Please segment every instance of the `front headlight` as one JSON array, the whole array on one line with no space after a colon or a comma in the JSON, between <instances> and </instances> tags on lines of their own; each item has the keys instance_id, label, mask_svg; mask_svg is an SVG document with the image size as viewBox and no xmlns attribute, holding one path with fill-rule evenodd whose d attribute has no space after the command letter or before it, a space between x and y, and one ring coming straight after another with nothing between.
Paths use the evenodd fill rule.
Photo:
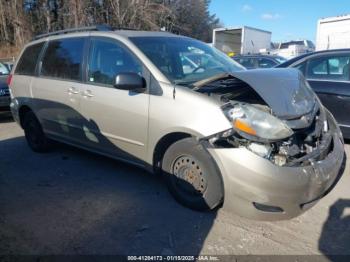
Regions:
<instances>
[{"instance_id":1,"label":"front headlight","mask_svg":"<svg viewBox=\"0 0 350 262\"><path fill-rule=\"evenodd\" d=\"M279 119L266 112L262 111L255 107L247 104L242 103L238 103L225 110L225 114L232 124L234 129L242 136L248 139L260 141L261 140L270 141L274 141L286 138L291 136L293 132L286 124Z\"/></svg>"}]
</instances>

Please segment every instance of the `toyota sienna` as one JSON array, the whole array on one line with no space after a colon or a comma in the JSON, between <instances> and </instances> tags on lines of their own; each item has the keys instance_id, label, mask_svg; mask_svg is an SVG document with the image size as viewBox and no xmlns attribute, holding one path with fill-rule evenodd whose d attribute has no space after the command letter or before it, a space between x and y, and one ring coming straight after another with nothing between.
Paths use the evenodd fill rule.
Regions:
<instances>
[{"instance_id":1,"label":"toyota sienna","mask_svg":"<svg viewBox=\"0 0 350 262\"><path fill-rule=\"evenodd\" d=\"M126 161L163 175L172 194L183 205L198 210L210 210L220 206L249 218L264 220L288 219L299 215L311 207L333 188L342 173L342 164L345 160L342 134L331 113L325 108L297 69L270 69L246 70L224 54L204 43L190 38L165 32L151 32L127 30L115 30L107 27L97 26L55 32L38 36L24 48L9 78L12 114L24 131L29 147L36 152L46 152L52 140L59 141L114 158Z\"/></svg>"}]
</instances>

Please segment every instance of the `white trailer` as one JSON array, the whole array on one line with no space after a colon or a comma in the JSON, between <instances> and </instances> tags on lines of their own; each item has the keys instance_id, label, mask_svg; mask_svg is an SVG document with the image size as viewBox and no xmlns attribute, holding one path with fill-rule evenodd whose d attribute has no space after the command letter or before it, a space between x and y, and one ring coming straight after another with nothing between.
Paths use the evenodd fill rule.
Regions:
<instances>
[{"instance_id":1,"label":"white trailer","mask_svg":"<svg viewBox=\"0 0 350 262\"><path fill-rule=\"evenodd\" d=\"M259 29L246 26L241 27L233 28L217 28L213 30L213 46L227 54L231 55L246 54L255 54L260 52L260 50L265 50L270 49L271 45L271 32Z\"/></svg>"},{"instance_id":2,"label":"white trailer","mask_svg":"<svg viewBox=\"0 0 350 262\"><path fill-rule=\"evenodd\" d=\"M350 48L350 15L345 15L341 16L323 18L318 20L317 30L316 45L316 50L323 50L345 48Z\"/></svg>"}]
</instances>

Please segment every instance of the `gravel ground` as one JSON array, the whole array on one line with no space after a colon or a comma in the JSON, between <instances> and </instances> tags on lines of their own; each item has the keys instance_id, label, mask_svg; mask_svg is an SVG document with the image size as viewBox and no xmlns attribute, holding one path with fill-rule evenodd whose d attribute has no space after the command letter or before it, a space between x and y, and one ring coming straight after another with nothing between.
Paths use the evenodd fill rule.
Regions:
<instances>
[{"instance_id":1,"label":"gravel ground","mask_svg":"<svg viewBox=\"0 0 350 262\"><path fill-rule=\"evenodd\" d=\"M295 255L318 254L350 254L350 165L348 160L345 174L334 190L309 211L297 218L288 221L270 222L251 221L225 211L221 209L214 213L200 213L184 208L175 202L160 179L138 168L110 159L64 145L58 145L52 152L45 154L37 154L30 151L23 136L23 131L8 117L0 114L0 255L13 254L41 255L50 254L135 254L147 255L162 254L228 254L241 255L252 254L265 255L272 254ZM347 154L350 155L350 145L346 145Z\"/></svg>"}]
</instances>

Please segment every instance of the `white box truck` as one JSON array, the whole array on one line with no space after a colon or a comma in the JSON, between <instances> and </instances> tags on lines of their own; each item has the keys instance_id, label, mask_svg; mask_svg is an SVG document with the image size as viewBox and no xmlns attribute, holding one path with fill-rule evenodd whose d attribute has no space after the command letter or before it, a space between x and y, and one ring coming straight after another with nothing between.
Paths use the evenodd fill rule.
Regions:
<instances>
[{"instance_id":1,"label":"white box truck","mask_svg":"<svg viewBox=\"0 0 350 262\"><path fill-rule=\"evenodd\" d=\"M279 43L277 48L273 50L271 50L270 54L281 56L287 59L290 59L303 54L315 51L315 47L312 41L308 40L298 40L294 41L290 41L284 42Z\"/></svg>"},{"instance_id":2,"label":"white box truck","mask_svg":"<svg viewBox=\"0 0 350 262\"><path fill-rule=\"evenodd\" d=\"M323 18L318 20L317 30L316 45L316 50L340 49L341 48L350 48L350 15L345 15L341 16Z\"/></svg>"},{"instance_id":3,"label":"white box truck","mask_svg":"<svg viewBox=\"0 0 350 262\"><path fill-rule=\"evenodd\" d=\"M231 56L241 54L255 54L260 52L260 50L266 50L270 49L271 45L271 32L251 27L243 26L244 27L230 28L217 28L213 30L213 46L225 53Z\"/></svg>"}]
</instances>

